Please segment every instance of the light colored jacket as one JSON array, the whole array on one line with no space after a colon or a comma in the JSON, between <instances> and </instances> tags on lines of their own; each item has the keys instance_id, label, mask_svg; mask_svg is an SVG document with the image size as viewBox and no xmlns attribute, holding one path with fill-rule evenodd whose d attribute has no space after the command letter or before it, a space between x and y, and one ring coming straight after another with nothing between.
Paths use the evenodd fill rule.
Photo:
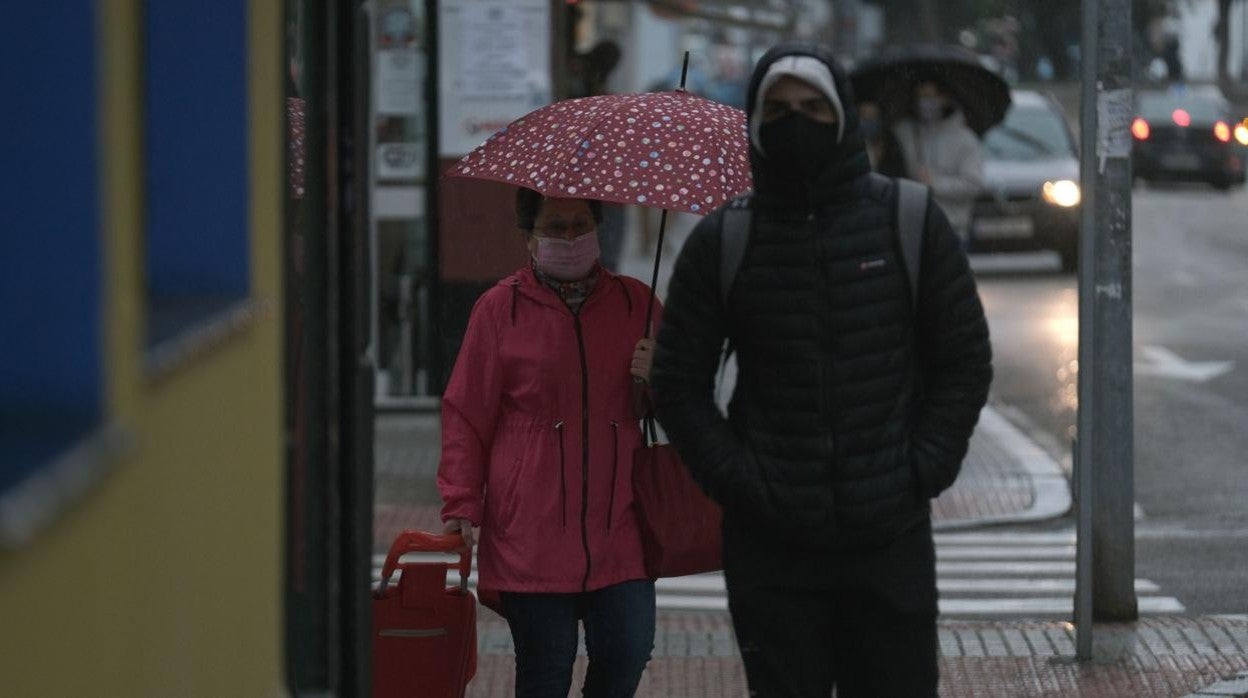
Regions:
<instances>
[{"instance_id":1,"label":"light colored jacket","mask_svg":"<svg viewBox=\"0 0 1248 698\"><path fill-rule=\"evenodd\" d=\"M909 173L915 178L920 167L926 167L930 176L930 186L935 200L942 208L954 229L965 239L970 225L973 203L984 187L983 163L980 142L974 133L966 124L962 113L956 112L929 126L909 119L898 122L893 128L893 133L901 149Z\"/></svg>"},{"instance_id":2,"label":"light colored jacket","mask_svg":"<svg viewBox=\"0 0 1248 698\"><path fill-rule=\"evenodd\" d=\"M476 303L442 402L442 449L437 482L444 502L442 519L465 518L480 526L478 559L481 588L499 591L565 593L595 590L624 581L646 578L632 492L632 452L642 443L638 419L634 413L630 364L636 342L644 335L648 289L642 282L600 269L601 276L576 315L527 266L490 289ZM661 307L656 300L654 324L660 323Z\"/></svg>"}]
</instances>

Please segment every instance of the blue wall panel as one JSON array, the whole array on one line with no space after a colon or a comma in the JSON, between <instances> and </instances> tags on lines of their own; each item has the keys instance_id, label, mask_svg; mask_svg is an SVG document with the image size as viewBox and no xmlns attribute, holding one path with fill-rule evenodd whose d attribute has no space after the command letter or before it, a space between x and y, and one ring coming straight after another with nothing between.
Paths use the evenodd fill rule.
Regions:
<instances>
[{"instance_id":1,"label":"blue wall panel","mask_svg":"<svg viewBox=\"0 0 1248 698\"><path fill-rule=\"evenodd\" d=\"M0 119L4 158L0 174L0 405L35 409L46 406L98 409L101 368L101 243L98 174L95 3L87 0L50 3L17 3L7 6L0 30L0 94L5 97Z\"/></svg>"},{"instance_id":2,"label":"blue wall panel","mask_svg":"<svg viewBox=\"0 0 1248 698\"><path fill-rule=\"evenodd\" d=\"M166 297L244 296L249 288L248 242L247 95L246 0L215 0L211 2L149 2L145 4L145 127L147 203L146 239L149 294Z\"/></svg>"},{"instance_id":3,"label":"blue wall panel","mask_svg":"<svg viewBox=\"0 0 1248 698\"><path fill-rule=\"evenodd\" d=\"M8 3L0 27L0 141L4 155L0 175L0 493L29 474L97 420L101 409L102 334L101 251L95 1L65 0L54 3Z\"/></svg>"}]
</instances>

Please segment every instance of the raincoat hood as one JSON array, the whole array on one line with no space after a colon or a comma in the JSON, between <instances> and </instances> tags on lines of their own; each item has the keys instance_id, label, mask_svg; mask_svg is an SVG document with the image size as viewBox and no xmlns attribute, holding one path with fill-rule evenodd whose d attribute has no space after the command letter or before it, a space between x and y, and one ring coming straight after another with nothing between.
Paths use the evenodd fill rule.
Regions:
<instances>
[{"instance_id":1,"label":"raincoat hood","mask_svg":"<svg viewBox=\"0 0 1248 698\"><path fill-rule=\"evenodd\" d=\"M751 139L750 152L755 194L765 201L809 205L821 203L852 191L852 181L870 172L870 162L860 133L856 102L848 76L829 52L818 45L806 43L785 43L772 48L758 62L749 83L745 108L749 133L757 133L758 125L754 123L758 115L763 83L773 65L786 57L809 56L826 66L832 77L835 94L828 96L842 117L841 135L836 151L821 172L803 188L785 180Z\"/></svg>"}]
</instances>

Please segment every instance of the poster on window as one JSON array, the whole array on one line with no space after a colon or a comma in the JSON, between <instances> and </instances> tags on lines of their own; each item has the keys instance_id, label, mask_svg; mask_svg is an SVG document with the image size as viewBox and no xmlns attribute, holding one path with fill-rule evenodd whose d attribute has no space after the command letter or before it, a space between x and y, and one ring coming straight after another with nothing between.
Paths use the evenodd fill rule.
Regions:
<instances>
[{"instance_id":1,"label":"poster on window","mask_svg":"<svg viewBox=\"0 0 1248 698\"><path fill-rule=\"evenodd\" d=\"M420 116L422 101L421 89L424 75L423 57L416 48L380 49L376 53L376 71L375 90L377 102L377 114L382 115L405 116Z\"/></svg>"},{"instance_id":2,"label":"poster on window","mask_svg":"<svg viewBox=\"0 0 1248 698\"><path fill-rule=\"evenodd\" d=\"M440 37L439 54L440 108L439 117L440 134L439 153L445 157L457 157L466 154L499 129L518 117L550 102L552 97L551 58L551 5L549 0L441 0L439 4Z\"/></svg>"}]
</instances>

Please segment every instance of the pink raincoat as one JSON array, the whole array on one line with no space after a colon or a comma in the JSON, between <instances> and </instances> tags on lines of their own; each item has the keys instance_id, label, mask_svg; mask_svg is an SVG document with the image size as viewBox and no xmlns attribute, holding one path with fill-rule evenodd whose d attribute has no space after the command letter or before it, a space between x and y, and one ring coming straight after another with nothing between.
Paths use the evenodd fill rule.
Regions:
<instances>
[{"instance_id":1,"label":"pink raincoat","mask_svg":"<svg viewBox=\"0 0 1248 698\"><path fill-rule=\"evenodd\" d=\"M644 334L648 289L642 282L604 270L577 315L526 267L492 287L476 303L442 403L442 450L437 482L444 502L442 519L465 518L480 526L478 557L480 588L500 591L565 593L595 590L627 580L646 579L637 524L632 505L632 453L641 441L638 416L634 414L630 365L635 344ZM657 328L661 309L656 301L654 323Z\"/></svg>"}]
</instances>

